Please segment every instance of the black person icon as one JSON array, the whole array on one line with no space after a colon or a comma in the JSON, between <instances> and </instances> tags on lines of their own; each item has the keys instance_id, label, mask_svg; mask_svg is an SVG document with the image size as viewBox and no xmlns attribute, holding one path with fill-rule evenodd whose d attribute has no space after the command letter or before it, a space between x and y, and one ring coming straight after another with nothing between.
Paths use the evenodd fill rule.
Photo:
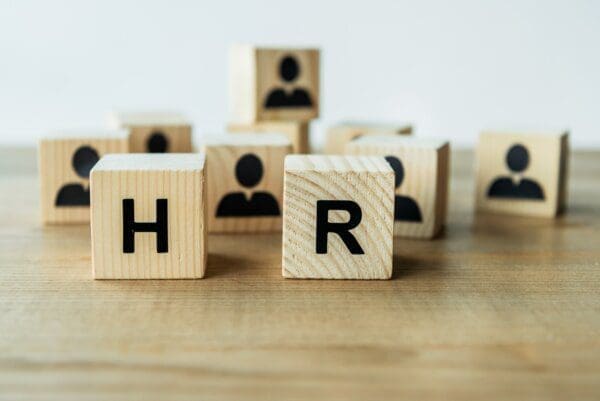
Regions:
<instances>
[{"instance_id":1,"label":"black person icon","mask_svg":"<svg viewBox=\"0 0 600 401\"><path fill-rule=\"evenodd\" d=\"M268 216L280 216L280 210L277 201L272 195L267 192L254 192L248 201L244 192L233 192L224 196L219 203L216 214L217 217L245 217ZM251 188L257 185L263 177L263 166L261 161L255 154L245 154L237 162L235 168L235 173L237 181L243 186L247 188Z\"/></svg>"},{"instance_id":2,"label":"black person icon","mask_svg":"<svg viewBox=\"0 0 600 401\"><path fill-rule=\"evenodd\" d=\"M275 88L269 93L265 102L265 108L290 108L311 107L313 103L307 91L301 88L295 88L291 93L287 93L283 88ZM296 59L290 55L286 55L281 61L279 67L279 74L282 80L291 85L298 77L300 73L300 67Z\"/></svg>"},{"instance_id":3,"label":"black person icon","mask_svg":"<svg viewBox=\"0 0 600 401\"><path fill-rule=\"evenodd\" d=\"M399 195L395 195L394 214L394 220L397 221L418 222L422 222L422 217L420 209L417 203L412 198ZM394 156L386 156L385 158L395 172L395 189L399 188L404 179L404 168L400 159Z\"/></svg>"},{"instance_id":4,"label":"black person icon","mask_svg":"<svg viewBox=\"0 0 600 401\"><path fill-rule=\"evenodd\" d=\"M59 191L56 197L55 206L59 207L80 206L90 206L90 197L89 188L85 188L82 184L69 183L71 184L65 184ZM77 175L82 178L88 179L90 171L99 159L98 153L90 146L85 145L78 148L74 154L72 160L72 166Z\"/></svg>"},{"instance_id":5,"label":"black person icon","mask_svg":"<svg viewBox=\"0 0 600 401\"><path fill-rule=\"evenodd\" d=\"M148 138L146 142L146 148L149 153L164 153L168 151L168 144L169 146L168 140L166 136L163 132L159 131L154 131Z\"/></svg>"},{"instance_id":6,"label":"black person icon","mask_svg":"<svg viewBox=\"0 0 600 401\"><path fill-rule=\"evenodd\" d=\"M520 199L542 200L545 198L543 190L538 183L533 180L525 178L515 179L512 177L497 177L489 188L487 195L491 198ZM506 157L506 164L511 171L516 174L520 174L527 169L529 162L529 153L526 147L519 144L514 144L508 151Z\"/></svg>"}]
</instances>

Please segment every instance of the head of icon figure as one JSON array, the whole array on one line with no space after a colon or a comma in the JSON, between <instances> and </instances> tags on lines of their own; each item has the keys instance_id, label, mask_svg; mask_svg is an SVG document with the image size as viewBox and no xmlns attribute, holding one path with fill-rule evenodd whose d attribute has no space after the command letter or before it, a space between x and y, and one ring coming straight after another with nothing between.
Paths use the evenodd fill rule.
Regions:
<instances>
[{"instance_id":1,"label":"head of icon figure","mask_svg":"<svg viewBox=\"0 0 600 401\"><path fill-rule=\"evenodd\" d=\"M526 148L523 145L517 144L511 147L507 153L506 158L506 163L508 167L512 172L517 173L523 172L528 166L529 162L529 154Z\"/></svg>"},{"instance_id":2,"label":"head of icon figure","mask_svg":"<svg viewBox=\"0 0 600 401\"><path fill-rule=\"evenodd\" d=\"M73 155L72 160L72 166L74 170L79 177L87 179L89 176L91 170L98 161L99 159L98 153L90 146L86 145L79 147Z\"/></svg>"},{"instance_id":3,"label":"head of icon figure","mask_svg":"<svg viewBox=\"0 0 600 401\"><path fill-rule=\"evenodd\" d=\"M149 137L147 141L147 148L148 152L153 153L166 153L168 146L168 142L166 137L163 132L158 131L154 131Z\"/></svg>"},{"instance_id":4,"label":"head of icon figure","mask_svg":"<svg viewBox=\"0 0 600 401\"><path fill-rule=\"evenodd\" d=\"M392 168L394 170L395 176L395 188L397 188L402 184L404 177L404 170L402 162L396 157L394 156L386 156L385 158L388 163Z\"/></svg>"},{"instance_id":5,"label":"head of icon figure","mask_svg":"<svg viewBox=\"0 0 600 401\"><path fill-rule=\"evenodd\" d=\"M280 63L279 70L279 74L283 81L290 83L297 79L298 75L299 77L300 68L298 63L294 57L288 55L283 58Z\"/></svg>"},{"instance_id":6,"label":"head of icon figure","mask_svg":"<svg viewBox=\"0 0 600 401\"><path fill-rule=\"evenodd\" d=\"M245 154L237 161L235 168L235 173L237 181L243 186L247 188L251 188L257 185L261 181L263 174L263 166L261 161L255 154Z\"/></svg>"}]
</instances>

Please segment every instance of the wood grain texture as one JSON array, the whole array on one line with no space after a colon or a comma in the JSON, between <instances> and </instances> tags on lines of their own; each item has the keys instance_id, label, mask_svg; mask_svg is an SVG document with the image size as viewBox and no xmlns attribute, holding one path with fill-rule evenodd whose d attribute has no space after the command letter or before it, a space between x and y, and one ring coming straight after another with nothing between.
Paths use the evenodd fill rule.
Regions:
<instances>
[{"instance_id":1,"label":"wood grain texture","mask_svg":"<svg viewBox=\"0 0 600 401\"><path fill-rule=\"evenodd\" d=\"M203 278L206 264L206 194L203 156L195 154L169 155L165 154L147 155L109 155L100 160L92 171L91 180L92 195L91 216L93 275L95 279L156 279L179 278ZM135 248L133 253L125 253L123 249L124 224L123 217L123 199L134 199L134 222L157 222L157 199L167 199L168 237L168 251L157 253L157 234L153 232L135 232L134 237Z\"/></svg>"},{"instance_id":2,"label":"wood grain texture","mask_svg":"<svg viewBox=\"0 0 600 401\"><path fill-rule=\"evenodd\" d=\"M347 156L292 155L287 157L285 163L283 247L282 273L286 278L369 279L390 279L392 272L393 216L394 204L394 173L383 157ZM316 242L317 200L346 200L356 202L362 211L362 218L359 225L350 231L365 254L353 254L338 235L331 233L327 236L328 249L326 253L317 253L315 246ZM329 211L328 221L335 223L348 222L350 218L348 211Z\"/></svg>"},{"instance_id":3,"label":"wood grain texture","mask_svg":"<svg viewBox=\"0 0 600 401\"><path fill-rule=\"evenodd\" d=\"M408 135L412 134L413 129L411 125L407 124L383 124L364 122L343 122L329 128L327 132L324 153L334 155L339 155L344 154L346 145L353 140L362 136L375 135L379 136L386 135Z\"/></svg>"},{"instance_id":4,"label":"wood grain texture","mask_svg":"<svg viewBox=\"0 0 600 401\"><path fill-rule=\"evenodd\" d=\"M283 188L283 170L284 158L292 152L291 142L284 136L276 134L249 134L247 135L224 135L206 138L203 147L203 151L206 155L207 167L208 196L207 200L208 230L214 233L262 232L281 232L282 222ZM243 194L244 204L251 205L256 199L254 194L268 194L276 204L278 214L271 216L218 216L217 212L221 204L227 196L234 194ZM250 186L244 185L237 178L238 163L245 155L252 155L258 158L262 172L258 182ZM243 213L241 207L236 209Z\"/></svg>"},{"instance_id":5,"label":"wood grain texture","mask_svg":"<svg viewBox=\"0 0 600 401\"><path fill-rule=\"evenodd\" d=\"M452 187L447 228L442 238L432 241L395 238L394 276L388 281L288 280L281 278L281 234L211 235L208 241L208 264L204 280L92 281L89 226L41 226L36 212L40 205L34 149L0 149L0 188L0 213L0 398L8 400L257 400L430 400L597 400L600 393L600 268L600 152L573 153L569 211L555 220L473 213L474 199L473 158L470 152L452 152Z\"/></svg>"},{"instance_id":6,"label":"wood grain texture","mask_svg":"<svg viewBox=\"0 0 600 401\"><path fill-rule=\"evenodd\" d=\"M292 144L292 152L298 154L306 154L310 153L309 129L309 123L300 121L263 121L250 124L229 124L227 127L228 132L233 133L279 133L284 135L289 139Z\"/></svg>"},{"instance_id":7,"label":"wood grain texture","mask_svg":"<svg viewBox=\"0 0 600 401\"><path fill-rule=\"evenodd\" d=\"M149 142L153 135L162 135L166 140L166 147L164 152L157 153L188 153L192 152L192 125L183 115L175 112L158 112L115 112L109 116L109 124L114 127L129 129L130 133L129 138L129 148L131 153L145 153L152 152Z\"/></svg>"},{"instance_id":8,"label":"wood grain texture","mask_svg":"<svg viewBox=\"0 0 600 401\"><path fill-rule=\"evenodd\" d=\"M126 132L106 132L95 134L60 134L55 137L42 139L39 144L38 149L39 161L41 220L47 224L86 223L90 222L90 206L56 206L57 195L65 185L73 184L81 185L82 189L89 192L89 178L78 174L73 165L73 158L77 150L82 147L87 146L95 150L99 158L110 153L127 153L128 147Z\"/></svg>"},{"instance_id":9,"label":"wood grain texture","mask_svg":"<svg viewBox=\"0 0 600 401\"><path fill-rule=\"evenodd\" d=\"M235 45L230 48L229 65L229 92L231 121L235 123L253 123L259 121L309 121L319 116L320 102L320 50L312 48L283 48L259 47L248 45ZM271 92L277 89L283 89L287 94L291 94L295 89L300 89L305 91L311 99L311 106L305 107L287 107L269 108L265 107L266 100ZM280 75L280 63L285 56L291 56L296 60L298 67L298 75L293 79L286 82Z\"/></svg>"},{"instance_id":10,"label":"wood grain texture","mask_svg":"<svg viewBox=\"0 0 600 401\"><path fill-rule=\"evenodd\" d=\"M402 177L395 190L395 196L413 201L419 212L420 221L406 221L412 217L409 212L403 217L395 215L394 230L394 236L430 239L439 234L444 227L446 216L449 178L449 145L447 141L395 136L365 136L350 142L346 147L346 153L350 155L374 155L395 157L401 165Z\"/></svg>"},{"instance_id":11,"label":"wood grain texture","mask_svg":"<svg viewBox=\"0 0 600 401\"><path fill-rule=\"evenodd\" d=\"M566 208L569 152L568 132L562 132L541 134L537 133L519 133L493 132L481 133L477 149L476 200L476 206L479 211L506 214L541 217L554 217ZM544 199L507 199L488 196L488 192L495 181L500 178L509 178L516 186L524 179L535 181L543 191ZM511 171L507 162L507 154L513 145L523 145L528 151L529 160L524 171Z\"/></svg>"}]
</instances>

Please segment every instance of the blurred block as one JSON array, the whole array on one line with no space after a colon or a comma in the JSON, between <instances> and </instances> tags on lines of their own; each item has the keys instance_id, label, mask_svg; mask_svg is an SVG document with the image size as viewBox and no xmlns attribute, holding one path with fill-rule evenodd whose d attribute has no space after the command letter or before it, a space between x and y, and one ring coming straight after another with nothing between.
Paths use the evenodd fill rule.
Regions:
<instances>
[{"instance_id":1,"label":"blurred block","mask_svg":"<svg viewBox=\"0 0 600 401\"><path fill-rule=\"evenodd\" d=\"M251 123L259 121L308 121L319 116L320 95L319 82L319 63L320 53L318 49L284 48L277 48L257 47L245 45L236 45L231 48L229 65L230 71L230 111L232 115L232 121L236 123Z\"/></svg>"},{"instance_id":2,"label":"blurred block","mask_svg":"<svg viewBox=\"0 0 600 401\"><path fill-rule=\"evenodd\" d=\"M234 233L241 232L266 232L281 231L282 217L281 209L283 194L283 168L285 156L291 153L292 149L291 143L285 136L277 134L249 134L245 135L224 135L206 139L204 149L206 155L208 176L208 227L210 232Z\"/></svg>"},{"instance_id":3,"label":"blurred block","mask_svg":"<svg viewBox=\"0 0 600 401\"><path fill-rule=\"evenodd\" d=\"M441 231L446 222L449 173L449 145L447 141L433 140L387 135L389 136L366 136L355 140L346 145L346 153L352 155L383 155L395 172L395 189L394 234L397 236L419 238L433 238Z\"/></svg>"},{"instance_id":4,"label":"blurred block","mask_svg":"<svg viewBox=\"0 0 600 401\"><path fill-rule=\"evenodd\" d=\"M476 205L478 211L529 216L554 217L566 208L569 147L569 132L560 132L544 134L531 134L492 132L485 132L480 135L477 153Z\"/></svg>"},{"instance_id":5,"label":"blurred block","mask_svg":"<svg viewBox=\"0 0 600 401\"><path fill-rule=\"evenodd\" d=\"M360 137L370 135L410 135L412 132L412 126L407 124L400 124L396 125L388 124L382 124L359 122L346 122L333 126L328 130L326 139L325 150L325 154L344 154L345 146L351 141Z\"/></svg>"},{"instance_id":6,"label":"blurred block","mask_svg":"<svg viewBox=\"0 0 600 401\"><path fill-rule=\"evenodd\" d=\"M128 151L127 132L123 130L93 133L89 132L60 133L50 138L43 138L39 144L39 172L41 193L40 198L42 222L47 223L86 223L90 221L90 211L89 174L91 169L102 156L109 153L123 153Z\"/></svg>"},{"instance_id":7,"label":"blurred block","mask_svg":"<svg viewBox=\"0 0 600 401\"><path fill-rule=\"evenodd\" d=\"M191 123L180 114L169 112L139 112L137 113L114 113L111 117L110 125L114 127L127 128L130 130L129 147L131 153L188 153L192 152L192 128Z\"/></svg>"},{"instance_id":8,"label":"blurred block","mask_svg":"<svg viewBox=\"0 0 600 401\"><path fill-rule=\"evenodd\" d=\"M284 215L283 236L283 276L289 278L357 279L389 279L392 273L394 190L394 172L383 157L351 156L323 156L293 155L285 159Z\"/></svg>"},{"instance_id":9,"label":"blurred block","mask_svg":"<svg viewBox=\"0 0 600 401\"><path fill-rule=\"evenodd\" d=\"M204 276L206 261L206 196L204 164L204 156L195 154L161 154L157 155L141 154L129 155L110 155L102 158L94 168L91 175L91 214L93 274L95 279L157 279L200 278Z\"/></svg>"},{"instance_id":10,"label":"blurred block","mask_svg":"<svg viewBox=\"0 0 600 401\"><path fill-rule=\"evenodd\" d=\"M284 135L290 140L293 149L293 153L300 154L305 154L309 153L309 122L293 121L266 121L250 124L229 124L227 128L230 133L279 133Z\"/></svg>"}]
</instances>

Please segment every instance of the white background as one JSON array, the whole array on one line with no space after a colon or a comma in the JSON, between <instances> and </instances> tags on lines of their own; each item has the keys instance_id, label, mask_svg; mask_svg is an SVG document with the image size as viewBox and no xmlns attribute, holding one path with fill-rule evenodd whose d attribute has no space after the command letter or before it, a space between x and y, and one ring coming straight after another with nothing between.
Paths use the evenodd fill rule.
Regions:
<instances>
[{"instance_id":1,"label":"white background","mask_svg":"<svg viewBox=\"0 0 600 401\"><path fill-rule=\"evenodd\" d=\"M0 144L33 144L40 137L55 129L105 125L107 111L114 109L174 109L184 111L194 122L196 135L222 132L227 119L227 48L234 42L270 44L317 45L322 49L322 117L312 125L313 143L322 144L326 127L340 120L351 119L415 122L418 135L450 138L455 146L473 146L480 130L487 127L571 128L573 143L578 147L600 147L600 1L377 1L274 0L262 1L62 1L0 0Z\"/></svg>"}]
</instances>

